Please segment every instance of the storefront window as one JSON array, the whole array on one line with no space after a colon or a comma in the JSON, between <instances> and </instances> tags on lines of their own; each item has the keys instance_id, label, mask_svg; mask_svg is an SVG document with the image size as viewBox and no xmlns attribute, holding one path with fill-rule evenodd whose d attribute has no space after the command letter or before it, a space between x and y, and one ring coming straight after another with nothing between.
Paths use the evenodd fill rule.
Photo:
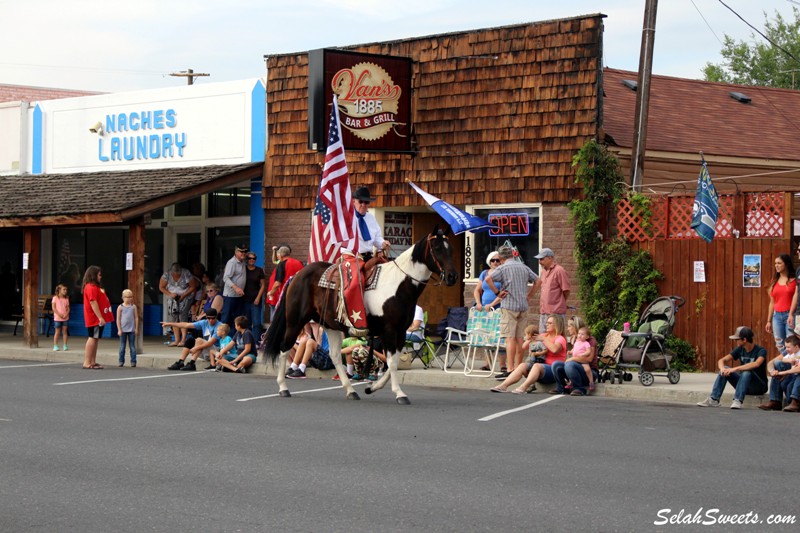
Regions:
<instances>
[{"instance_id":1,"label":"storefront window","mask_svg":"<svg viewBox=\"0 0 800 533\"><path fill-rule=\"evenodd\" d=\"M209 228L207 236L208 260L207 270L211 278L222 288L222 276L226 263L234 254L235 247L240 244L248 244L250 237L250 228L246 226L236 226L232 227ZM262 254L256 252L259 256Z\"/></svg>"},{"instance_id":2,"label":"storefront window","mask_svg":"<svg viewBox=\"0 0 800 533\"><path fill-rule=\"evenodd\" d=\"M499 206L474 208L473 213L496 224L499 229L475 233L467 233L465 240L465 278L477 278L482 270L488 267L485 262L487 255L507 242L517 248L523 261L536 272L538 272L538 262L533 258L539 252L540 220L540 207L519 207Z\"/></svg>"},{"instance_id":3,"label":"storefront window","mask_svg":"<svg viewBox=\"0 0 800 533\"><path fill-rule=\"evenodd\" d=\"M234 187L214 192L208 195L208 207L209 217L250 216L250 190L248 185Z\"/></svg>"},{"instance_id":4,"label":"storefront window","mask_svg":"<svg viewBox=\"0 0 800 533\"><path fill-rule=\"evenodd\" d=\"M174 205L174 217L187 217L200 216L202 213L202 197L197 197L178 203Z\"/></svg>"},{"instance_id":5,"label":"storefront window","mask_svg":"<svg viewBox=\"0 0 800 533\"><path fill-rule=\"evenodd\" d=\"M22 267L22 230L0 230L0 320L11 320L14 315L20 313L22 308L22 288L23 284Z\"/></svg>"}]
</instances>

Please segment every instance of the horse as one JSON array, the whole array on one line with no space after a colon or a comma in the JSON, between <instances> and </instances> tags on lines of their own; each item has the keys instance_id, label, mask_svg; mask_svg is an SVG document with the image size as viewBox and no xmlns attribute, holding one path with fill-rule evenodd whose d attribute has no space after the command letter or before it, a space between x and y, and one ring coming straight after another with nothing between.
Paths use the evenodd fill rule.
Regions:
<instances>
[{"instance_id":1,"label":"horse","mask_svg":"<svg viewBox=\"0 0 800 533\"><path fill-rule=\"evenodd\" d=\"M379 380L369 385L365 391L368 395L382 389L389 379L398 404L407 405L411 402L399 387L397 372L399 353L405 342L406 330L411 324L418 299L434 272L448 286L454 285L458 279L452 255L453 249L447 237L451 230L443 231L437 227L392 261L379 264L372 279L376 280L375 288L364 292L364 301L370 335L381 337L387 358L388 370ZM335 304L337 297L335 290L321 287L319 281L331 263L315 262L303 268L290 282L275 312L265 340L264 352L274 366L278 360L277 380L281 397L291 397L285 378L288 355L305 324L312 320L318 322L328 334L330 355L345 390L347 399L360 400L352 385L342 364L341 345L348 327L337 320Z\"/></svg>"}]
</instances>

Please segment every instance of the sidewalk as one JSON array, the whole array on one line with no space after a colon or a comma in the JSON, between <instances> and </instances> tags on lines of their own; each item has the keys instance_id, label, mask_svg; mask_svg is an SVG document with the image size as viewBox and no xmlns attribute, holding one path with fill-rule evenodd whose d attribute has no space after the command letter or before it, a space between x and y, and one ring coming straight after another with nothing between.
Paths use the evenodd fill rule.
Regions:
<instances>
[{"instance_id":1,"label":"sidewalk","mask_svg":"<svg viewBox=\"0 0 800 533\"><path fill-rule=\"evenodd\" d=\"M623 384L598 384L595 395L605 397L647 402L659 402L691 404L704 400L711 390L715 375L711 373L682 373L679 384L671 385L664 374L657 374L654 384L649 387L641 386L634 372L634 380ZM21 360L82 363L85 338L81 337L70 338L70 351L52 351L52 337L39 337L40 347L31 349L24 345L22 336L13 336L9 333L0 333L0 360ZM419 360L415 360L410 370L399 370L400 384L430 387L483 390L488 391L499 382L491 378L465 376L461 373L444 372L436 366L425 369ZM143 351L138 357L137 368L165 369L180 356L180 348L164 346L162 337L145 337ZM97 362L105 366L117 370L119 339L100 339ZM251 368L251 374L274 378L276 370L259 356L258 362ZM310 367L307 371L308 379L330 379L336 371L319 371ZM744 403L744 408L754 408L769 398L749 396ZM733 388L727 387L721 402L723 407L727 407L732 400ZM539 393L529 397L541 396L544 390L549 390L550 386L539 386ZM126 357L126 366L119 371L133 372Z\"/></svg>"}]
</instances>

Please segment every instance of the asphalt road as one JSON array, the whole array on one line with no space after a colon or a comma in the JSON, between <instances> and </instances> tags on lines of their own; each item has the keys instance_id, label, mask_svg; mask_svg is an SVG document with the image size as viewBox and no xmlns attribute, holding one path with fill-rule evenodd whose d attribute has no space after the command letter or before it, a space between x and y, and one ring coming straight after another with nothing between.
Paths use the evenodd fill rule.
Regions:
<instances>
[{"instance_id":1,"label":"asphalt road","mask_svg":"<svg viewBox=\"0 0 800 533\"><path fill-rule=\"evenodd\" d=\"M400 407L388 390L367 397L360 385L361 402L347 401L335 382L319 380L290 381L293 398L279 398L274 380L261 376L108 368L101 371L82 370L79 365L0 361L0 531L327 531L669 531L797 531L797 525L769 525L772 515L800 515L795 495L799 470L796 456L800 418L794 414L649 404L609 399L500 394L481 391L404 387L413 404ZM741 524L709 526L698 521L720 521L735 513Z\"/></svg>"}]
</instances>

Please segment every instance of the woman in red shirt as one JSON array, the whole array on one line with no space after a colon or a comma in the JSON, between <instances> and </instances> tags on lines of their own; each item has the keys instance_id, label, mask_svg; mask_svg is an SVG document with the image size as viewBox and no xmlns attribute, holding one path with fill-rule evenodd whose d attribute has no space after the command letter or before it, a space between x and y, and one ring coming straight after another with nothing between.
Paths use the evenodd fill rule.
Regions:
<instances>
[{"instance_id":1,"label":"woman in red shirt","mask_svg":"<svg viewBox=\"0 0 800 533\"><path fill-rule=\"evenodd\" d=\"M89 266L84 274L82 288L84 303L84 318L88 337L85 349L85 355L83 369L101 369L104 367L96 363L97 349L105 324L114 320L109 300L102 286L102 273L99 266Z\"/></svg>"},{"instance_id":2,"label":"woman in red shirt","mask_svg":"<svg viewBox=\"0 0 800 533\"><path fill-rule=\"evenodd\" d=\"M795 271L791 257L787 254L781 254L774 260L775 272L768 290L770 301L765 330L774 336L776 346L781 355L786 355L785 338L792 333L788 323L788 319L792 301L796 288L796 282L794 276Z\"/></svg>"}]
</instances>

